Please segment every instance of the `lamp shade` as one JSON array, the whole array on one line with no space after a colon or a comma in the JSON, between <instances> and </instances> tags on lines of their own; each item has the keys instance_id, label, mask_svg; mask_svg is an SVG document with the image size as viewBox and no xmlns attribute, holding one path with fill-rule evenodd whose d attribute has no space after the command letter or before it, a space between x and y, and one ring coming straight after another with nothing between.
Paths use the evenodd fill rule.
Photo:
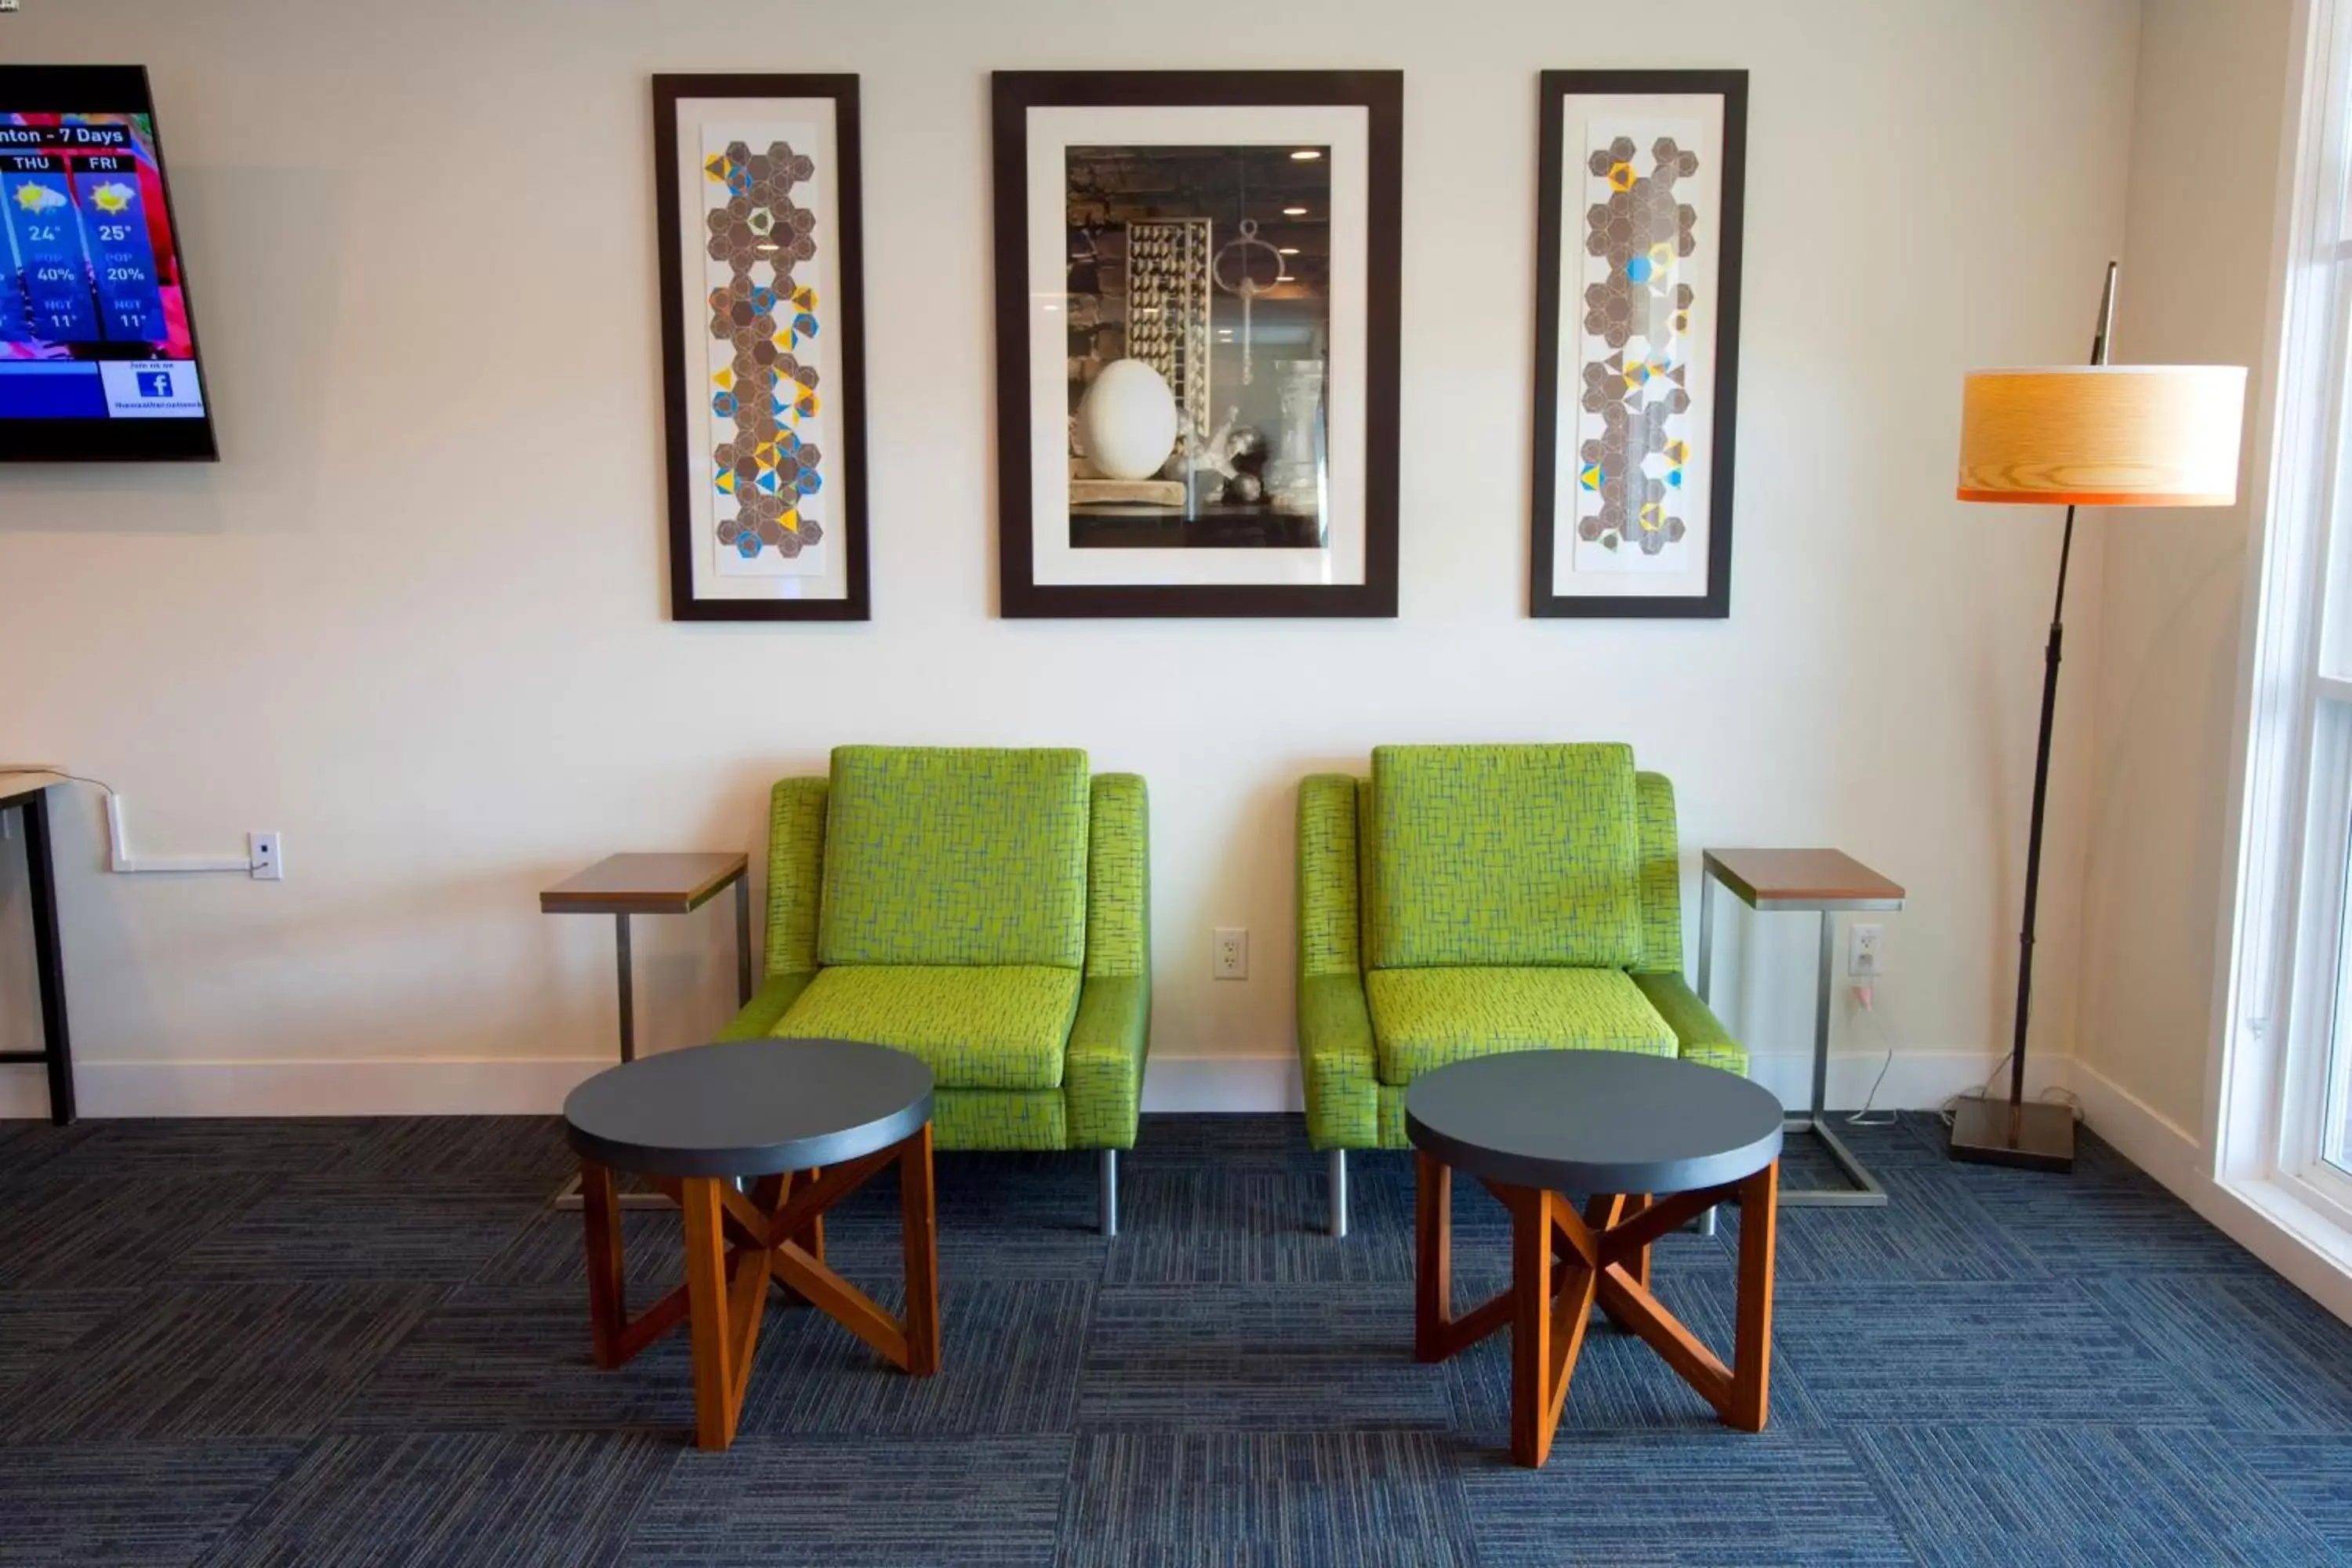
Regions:
<instances>
[{"instance_id":1,"label":"lamp shade","mask_svg":"<svg viewBox=\"0 0 2352 1568\"><path fill-rule=\"evenodd\" d=\"M1978 502L2184 507L2223 506L2235 501L2246 370L2232 366L2100 365L1969 372L1965 380L1958 499Z\"/></svg>"}]
</instances>

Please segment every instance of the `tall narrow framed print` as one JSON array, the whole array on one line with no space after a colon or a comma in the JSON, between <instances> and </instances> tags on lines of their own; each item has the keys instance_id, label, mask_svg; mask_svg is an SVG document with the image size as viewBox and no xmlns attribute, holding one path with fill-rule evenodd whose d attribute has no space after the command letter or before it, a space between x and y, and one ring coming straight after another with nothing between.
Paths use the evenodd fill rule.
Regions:
<instances>
[{"instance_id":1,"label":"tall narrow framed print","mask_svg":"<svg viewBox=\"0 0 2352 1568\"><path fill-rule=\"evenodd\" d=\"M997 72L993 78L1001 605L1005 616L1393 616L1396 610L1402 76L1396 72Z\"/></svg>"},{"instance_id":2,"label":"tall narrow framed print","mask_svg":"<svg viewBox=\"0 0 2352 1568\"><path fill-rule=\"evenodd\" d=\"M862 620L869 617L864 416L858 81L853 75L663 75L654 78L656 196L659 214L672 618L682 620Z\"/></svg>"},{"instance_id":3,"label":"tall narrow framed print","mask_svg":"<svg viewBox=\"0 0 2352 1568\"><path fill-rule=\"evenodd\" d=\"M1537 338L1530 608L1533 616L1722 617L1728 616L1748 73L1738 70L1548 71L1541 74Z\"/></svg>"}]
</instances>

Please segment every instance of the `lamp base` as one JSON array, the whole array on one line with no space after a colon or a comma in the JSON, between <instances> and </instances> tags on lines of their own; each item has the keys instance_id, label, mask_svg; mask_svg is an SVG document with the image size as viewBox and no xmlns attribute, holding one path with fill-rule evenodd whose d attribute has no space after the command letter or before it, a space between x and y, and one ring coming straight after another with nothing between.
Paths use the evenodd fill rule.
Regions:
<instances>
[{"instance_id":1,"label":"lamp base","mask_svg":"<svg viewBox=\"0 0 2352 1568\"><path fill-rule=\"evenodd\" d=\"M2006 1099L1971 1097L1959 1100L1954 1109L1947 1152L1953 1160L2065 1173L2072 1171L2074 1155L2074 1114L2070 1105L2044 1102L2013 1103Z\"/></svg>"}]
</instances>

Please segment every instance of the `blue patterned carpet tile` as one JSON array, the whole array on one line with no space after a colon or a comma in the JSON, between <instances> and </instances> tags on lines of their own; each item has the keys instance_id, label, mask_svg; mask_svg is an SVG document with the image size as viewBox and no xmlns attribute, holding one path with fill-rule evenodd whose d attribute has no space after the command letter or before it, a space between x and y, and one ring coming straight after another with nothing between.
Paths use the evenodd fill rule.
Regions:
<instances>
[{"instance_id":1,"label":"blue patterned carpet tile","mask_svg":"<svg viewBox=\"0 0 2352 1568\"><path fill-rule=\"evenodd\" d=\"M2298 1433L2231 1433L2216 1442L2223 1450L2215 1462L2225 1475L2250 1473L2325 1540L2335 1556L2328 1560L2352 1563L2352 1436Z\"/></svg>"},{"instance_id":2,"label":"blue patterned carpet tile","mask_svg":"<svg viewBox=\"0 0 2352 1568\"><path fill-rule=\"evenodd\" d=\"M39 1373L0 1390L0 1446L14 1448L48 1444L142 1439L307 1437L318 1434L369 1373L417 1325L438 1291L434 1287L382 1283L352 1286L173 1287L152 1290L112 1317L95 1342L50 1361Z\"/></svg>"},{"instance_id":3,"label":"blue patterned carpet tile","mask_svg":"<svg viewBox=\"0 0 2352 1568\"><path fill-rule=\"evenodd\" d=\"M1360 1568L1472 1568L1478 1563L1457 1464L1440 1436L1417 1432L1088 1433L1078 1437L1058 1563L1063 1568L1247 1568L1328 1563Z\"/></svg>"},{"instance_id":4,"label":"blue patterned carpet tile","mask_svg":"<svg viewBox=\"0 0 2352 1568\"><path fill-rule=\"evenodd\" d=\"M1872 1481L1834 1433L1737 1433L1719 1426L1689 1434L1571 1430L1563 1425L1542 1472L1519 1469L1500 1450L1473 1454L1461 1462L1482 1568L1548 1568L1567 1563L1652 1568L1722 1568L1729 1564L1909 1568L1916 1561Z\"/></svg>"},{"instance_id":5,"label":"blue patterned carpet tile","mask_svg":"<svg viewBox=\"0 0 2352 1568\"><path fill-rule=\"evenodd\" d=\"M403 1436L341 1436L315 1442L202 1562L204 1568L380 1568L491 1563L587 1568L614 1562L650 1496L677 1457L674 1442L633 1435L475 1433Z\"/></svg>"},{"instance_id":6,"label":"blue patterned carpet tile","mask_svg":"<svg viewBox=\"0 0 2352 1568\"><path fill-rule=\"evenodd\" d=\"M938 1254L942 1279L1100 1280L1110 1242L1099 1235L1097 1178L1090 1157L1056 1155L1041 1167L1033 1156L942 1155L934 1164ZM879 1173L825 1216L827 1261L852 1279L900 1279L904 1268L899 1185L895 1169Z\"/></svg>"},{"instance_id":7,"label":"blue patterned carpet tile","mask_svg":"<svg viewBox=\"0 0 2352 1568\"><path fill-rule=\"evenodd\" d=\"M212 1176L151 1177L135 1181L99 1176L45 1178L0 1188L0 1289L137 1288L150 1285L189 1247L262 1199L279 1178L224 1173Z\"/></svg>"},{"instance_id":8,"label":"blue patterned carpet tile","mask_svg":"<svg viewBox=\"0 0 2352 1568\"><path fill-rule=\"evenodd\" d=\"M883 1440L743 1436L725 1455L682 1451L617 1562L628 1568L729 1568L755 1563L765 1568L1030 1568L1051 1561L1070 1468L1071 1438L1056 1436L896 1437Z\"/></svg>"},{"instance_id":9,"label":"blue patterned carpet tile","mask_svg":"<svg viewBox=\"0 0 2352 1568\"><path fill-rule=\"evenodd\" d=\"M398 1434L482 1430L618 1432L645 1428L690 1435L694 1423L693 1380L688 1340L682 1325L620 1369L602 1370L593 1365L584 1289L479 1285L461 1288L431 1309L342 1405L333 1424L336 1431ZM656 1298L651 1291L629 1300L632 1311L641 1311ZM762 1342L761 1360L776 1347Z\"/></svg>"},{"instance_id":10,"label":"blue patterned carpet tile","mask_svg":"<svg viewBox=\"0 0 2352 1568\"><path fill-rule=\"evenodd\" d=\"M98 1338L109 1323L141 1300L139 1291L122 1290L0 1290L0 1393L20 1379L37 1375L52 1363L73 1353L77 1346Z\"/></svg>"},{"instance_id":11,"label":"blue patterned carpet tile","mask_svg":"<svg viewBox=\"0 0 2352 1568\"><path fill-rule=\"evenodd\" d=\"M544 1215L551 1189L543 1183L528 1197L501 1187L488 1190L450 1183L414 1185L393 1180L299 1175L285 1177L265 1196L205 1233L175 1258L172 1272L183 1279L210 1281L403 1280L458 1285L477 1274L525 1228Z\"/></svg>"},{"instance_id":12,"label":"blue patterned carpet tile","mask_svg":"<svg viewBox=\"0 0 2352 1568\"><path fill-rule=\"evenodd\" d=\"M1895 1282L1922 1284L2005 1281L2048 1277L2047 1267L1977 1206L1965 1182L1940 1169L1885 1173L1889 1201L1885 1208L1783 1206L1777 1219L1775 1279L1786 1283ZM1726 1247L1736 1245L1738 1210L1723 1208ZM1783 1171L1783 1188L1796 1185Z\"/></svg>"},{"instance_id":13,"label":"blue patterned carpet tile","mask_svg":"<svg viewBox=\"0 0 2352 1568\"><path fill-rule=\"evenodd\" d=\"M1560 1431L1653 1431L1699 1436L1721 1429L1715 1410L1669 1369L1653 1349L1596 1309L1562 1409ZM1510 1426L1513 1330L1508 1328L1444 1362L1457 1433L1477 1446L1500 1451L1507 1447ZM1725 1279L1654 1274L1653 1289L1664 1304L1728 1366L1734 1359L1733 1289L1727 1268ZM1811 1429L1828 1425L1819 1406L1776 1344L1771 1380L1769 1424L1775 1430ZM1507 1276L1456 1277L1456 1313L1465 1311L1508 1285Z\"/></svg>"},{"instance_id":14,"label":"blue patterned carpet tile","mask_svg":"<svg viewBox=\"0 0 2352 1568\"><path fill-rule=\"evenodd\" d=\"M2274 1275L2227 1273L2209 1276L2150 1275L2137 1278L2098 1277L2084 1282L2083 1289L2193 1394L2202 1418L2230 1430L2352 1433L2352 1357L2346 1327Z\"/></svg>"},{"instance_id":15,"label":"blue patterned carpet tile","mask_svg":"<svg viewBox=\"0 0 2352 1568\"><path fill-rule=\"evenodd\" d=\"M1873 1477L1920 1562L1931 1568L2002 1568L2020 1563L2114 1564L2198 1563L2312 1568L2339 1560L2327 1542L2244 1464L2231 1442L2203 1429L2085 1426L1864 1426L1845 1435L1853 1456Z\"/></svg>"},{"instance_id":16,"label":"blue patterned carpet tile","mask_svg":"<svg viewBox=\"0 0 2352 1568\"><path fill-rule=\"evenodd\" d=\"M583 1222L580 1213L540 1207L510 1237L498 1253L483 1263L468 1282L489 1289L498 1287L567 1289L584 1315L587 1275ZM625 1279L635 1306L646 1305L684 1280L681 1221L676 1211L625 1208L620 1218Z\"/></svg>"},{"instance_id":17,"label":"blue patterned carpet tile","mask_svg":"<svg viewBox=\"0 0 2352 1568\"><path fill-rule=\"evenodd\" d=\"M1326 1179L1320 1171L1307 1173L1268 1167L1162 1164L1139 1169L1123 1184L1121 1233L1110 1246L1104 1279L1108 1285L1322 1285L1409 1292L1414 1273L1412 1191L1391 1183L1352 1183L1350 1236L1336 1240L1328 1234Z\"/></svg>"},{"instance_id":18,"label":"blue patterned carpet tile","mask_svg":"<svg viewBox=\"0 0 2352 1568\"><path fill-rule=\"evenodd\" d=\"M108 1124L86 1121L60 1129L43 1120L0 1120L0 1194L14 1185L35 1179L43 1169Z\"/></svg>"},{"instance_id":19,"label":"blue patterned carpet tile","mask_svg":"<svg viewBox=\"0 0 2352 1568\"><path fill-rule=\"evenodd\" d=\"M2192 1423L2211 1418L2203 1403L2138 1335L2106 1310L2079 1283L2061 1279L2000 1284L1948 1283L1928 1287L1881 1283L1792 1285L1775 1290L1776 1372L1785 1371L1822 1420L1836 1422L2064 1423L2109 1421L2122 1412L2142 1423Z\"/></svg>"},{"instance_id":20,"label":"blue patterned carpet tile","mask_svg":"<svg viewBox=\"0 0 2352 1568\"><path fill-rule=\"evenodd\" d=\"M107 1442L10 1450L0 1464L0 1564L12 1568L179 1568L194 1561L255 1504L300 1453L295 1443Z\"/></svg>"},{"instance_id":21,"label":"blue patterned carpet tile","mask_svg":"<svg viewBox=\"0 0 2352 1568\"><path fill-rule=\"evenodd\" d=\"M1232 1431L1442 1430L1451 1425L1451 1404L1442 1368L1422 1365L1412 1359L1412 1306L1409 1291L1252 1286L1207 1291L1186 1287L1138 1287L1105 1290L1096 1303L1094 1328L1086 1346L1079 1406L1081 1426Z\"/></svg>"},{"instance_id":22,"label":"blue patterned carpet tile","mask_svg":"<svg viewBox=\"0 0 2352 1568\"><path fill-rule=\"evenodd\" d=\"M230 1177L331 1173L364 1139L370 1121L346 1119L266 1119L226 1118L195 1120L121 1119L81 1122L74 1131L82 1134L47 1161L42 1173L52 1177L184 1176L202 1172Z\"/></svg>"},{"instance_id":23,"label":"blue patterned carpet tile","mask_svg":"<svg viewBox=\"0 0 2352 1568\"><path fill-rule=\"evenodd\" d=\"M1171 1166L1182 1169L1206 1164L1227 1169L1283 1170L1303 1174L1323 1171L1325 1156L1310 1149L1303 1114L1282 1115L1150 1114L1140 1119L1136 1146L1121 1157L1128 1168Z\"/></svg>"},{"instance_id":24,"label":"blue patterned carpet tile","mask_svg":"<svg viewBox=\"0 0 2352 1568\"><path fill-rule=\"evenodd\" d=\"M361 1121L340 1158L320 1169L320 1173L353 1176L370 1173L418 1188L457 1182L479 1186L504 1183L544 1197L578 1170L578 1157L568 1145L561 1118L542 1116L467 1117L387 1117Z\"/></svg>"},{"instance_id":25,"label":"blue patterned carpet tile","mask_svg":"<svg viewBox=\"0 0 2352 1568\"><path fill-rule=\"evenodd\" d=\"M2134 1275L2151 1272L2266 1273L2266 1266L2145 1175L2127 1168L2118 1171L2095 1159L2081 1158L2071 1176L1979 1165L1958 1167L1979 1210L2022 1251L2051 1269L2079 1278L2098 1274Z\"/></svg>"},{"instance_id":26,"label":"blue patterned carpet tile","mask_svg":"<svg viewBox=\"0 0 2352 1568\"><path fill-rule=\"evenodd\" d=\"M1034 1435L1068 1432L1076 1419L1080 1371L1096 1292L1093 1285L1067 1280L943 1280L941 1284L942 1366L936 1375L917 1378L897 1370L821 1312L786 1306L779 1296L768 1313L740 1422L743 1431L774 1436L842 1434L865 1436ZM904 1289L897 1282L857 1281L880 1307L895 1314L902 1308Z\"/></svg>"}]
</instances>

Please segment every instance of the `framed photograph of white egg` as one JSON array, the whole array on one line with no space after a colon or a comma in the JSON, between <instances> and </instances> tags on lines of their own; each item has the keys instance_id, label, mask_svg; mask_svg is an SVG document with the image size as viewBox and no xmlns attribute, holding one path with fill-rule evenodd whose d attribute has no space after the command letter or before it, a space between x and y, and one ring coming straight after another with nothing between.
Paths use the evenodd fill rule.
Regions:
<instances>
[{"instance_id":1,"label":"framed photograph of white egg","mask_svg":"<svg viewBox=\"0 0 2352 1568\"><path fill-rule=\"evenodd\" d=\"M1535 440L1530 558L1530 614L1537 617L1727 617L1729 606L1748 76L1744 70L1544 71L1540 82Z\"/></svg>"},{"instance_id":2,"label":"framed photograph of white egg","mask_svg":"<svg viewBox=\"0 0 2352 1568\"><path fill-rule=\"evenodd\" d=\"M656 193L665 371L671 616L677 620L865 620L868 617L858 89L856 75L663 75L654 78Z\"/></svg>"},{"instance_id":3,"label":"framed photograph of white egg","mask_svg":"<svg viewBox=\"0 0 2352 1568\"><path fill-rule=\"evenodd\" d=\"M1391 616L1396 613L1402 79L1401 72L1020 72L993 74L1001 606L1005 616Z\"/></svg>"}]
</instances>

